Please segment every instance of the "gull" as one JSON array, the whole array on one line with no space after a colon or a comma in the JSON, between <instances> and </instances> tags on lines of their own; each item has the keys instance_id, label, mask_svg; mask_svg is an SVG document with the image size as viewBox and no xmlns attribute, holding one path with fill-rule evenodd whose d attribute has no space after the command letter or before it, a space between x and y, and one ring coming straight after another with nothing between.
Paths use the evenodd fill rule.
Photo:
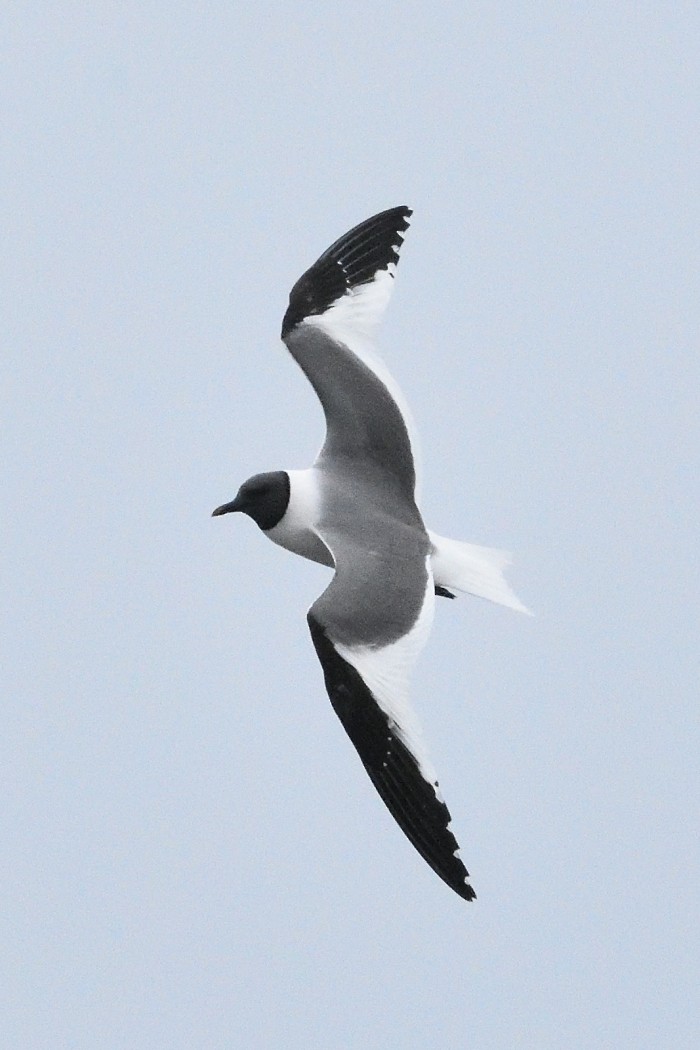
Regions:
<instances>
[{"instance_id":1,"label":"gull","mask_svg":"<svg viewBox=\"0 0 700 1050\"><path fill-rule=\"evenodd\" d=\"M420 725L409 700L409 675L432 626L435 595L452 598L463 591L526 612L502 575L510 559L504 552L442 537L426 529L416 501L417 446L413 423L403 396L374 347L374 334L392 293L399 252L413 211L402 205L382 212L359 224L332 244L292 287L280 337L318 395L325 417L326 437L312 467L259 473L242 484L234 500L215 509L214 516L240 511L249 516L270 540L294 553L335 569L330 584L308 611L307 621L332 705L381 798L413 846L442 880L466 901L476 898L451 825L451 817L423 742Z\"/></svg>"}]
</instances>

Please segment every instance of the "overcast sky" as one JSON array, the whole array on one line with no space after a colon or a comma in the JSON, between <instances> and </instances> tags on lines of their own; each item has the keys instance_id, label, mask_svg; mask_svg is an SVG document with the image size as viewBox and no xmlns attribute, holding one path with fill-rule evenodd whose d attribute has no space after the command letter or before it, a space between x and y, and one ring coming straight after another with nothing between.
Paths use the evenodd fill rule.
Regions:
<instances>
[{"instance_id":1,"label":"overcast sky","mask_svg":"<svg viewBox=\"0 0 700 1050\"><path fill-rule=\"evenodd\" d=\"M2 894L0 1043L15 1050L213 1050L311 1047L506 1050L693 1047L698 1033L698 470L700 17L696 3L185 3L14 4L2 14L2 506ZM415 675L415 700L479 900L467 906L428 869L385 811L329 704L304 615L330 575L268 543L247 518L209 518L251 472L310 464L323 436L322 412L278 338L290 285L333 239L374 212L401 203L414 209L382 338L385 357L412 407L423 442L423 516L434 531L515 551L511 581L535 619L469 599L439 601L433 634Z\"/></svg>"}]
</instances>

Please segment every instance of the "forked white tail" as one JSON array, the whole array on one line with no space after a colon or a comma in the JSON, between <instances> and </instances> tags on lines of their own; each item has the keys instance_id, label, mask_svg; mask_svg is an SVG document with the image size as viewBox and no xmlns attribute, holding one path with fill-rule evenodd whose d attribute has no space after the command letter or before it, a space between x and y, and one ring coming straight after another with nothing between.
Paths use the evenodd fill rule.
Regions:
<instances>
[{"instance_id":1,"label":"forked white tail","mask_svg":"<svg viewBox=\"0 0 700 1050\"><path fill-rule=\"evenodd\" d=\"M453 590L465 592L531 615L531 611L521 603L504 578L504 570L512 561L509 552L450 539L429 531L429 537L433 545L432 566L435 584Z\"/></svg>"}]
</instances>

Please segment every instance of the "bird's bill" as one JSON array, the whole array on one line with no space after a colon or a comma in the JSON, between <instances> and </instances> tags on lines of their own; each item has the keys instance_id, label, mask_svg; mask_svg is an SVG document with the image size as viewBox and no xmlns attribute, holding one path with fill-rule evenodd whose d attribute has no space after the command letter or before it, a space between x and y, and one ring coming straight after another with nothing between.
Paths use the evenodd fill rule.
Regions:
<instances>
[{"instance_id":1,"label":"bird's bill","mask_svg":"<svg viewBox=\"0 0 700 1050\"><path fill-rule=\"evenodd\" d=\"M218 516L233 512L239 511L242 509L239 501L238 495L234 500L217 508L212 512L212 516Z\"/></svg>"}]
</instances>

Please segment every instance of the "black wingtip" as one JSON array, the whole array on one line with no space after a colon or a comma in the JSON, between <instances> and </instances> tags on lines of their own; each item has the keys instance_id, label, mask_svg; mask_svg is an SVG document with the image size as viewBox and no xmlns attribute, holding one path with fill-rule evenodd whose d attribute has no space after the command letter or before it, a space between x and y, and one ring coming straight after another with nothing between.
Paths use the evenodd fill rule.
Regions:
<instances>
[{"instance_id":1,"label":"black wingtip","mask_svg":"<svg viewBox=\"0 0 700 1050\"><path fill-rule=\"evenodd\" d=\"M358 672L339 655L322 626L310 612L307 617L313 641L323 670L327 691L334 709L357 751L375 787L402 830L427 863L446 884L466 901L475 900L476 893L468 881L469 874L458 854L459 846L450 828L451 816L445 803L437 794L434 786L422 776L415 758L401 740Z\"/></svg>"},{"instance_id":2,"label":"black wingtip","mask_svg":"<svg viewBox=\"0 0 700 1050\"><path fill-rule=\"evenodd\" d=\"M403 205L380 212L351 229L331 245L295 284L290 294L289 305L283 320L282 339L306 317L322 313L349 289L372 280L377 272L397 263L404 233L408 228L412 210Z\"/></svg>"},{"instance_id":3,"label":"black wingtip","mask_svg":"<svg viewBox=\"0 0 700 1050\"><path fill-rule=\"evenodd\" d=\"M440 596L451 599L455 599L455 594L450 591L442 585L435 584L434 589L436 596Z\"/></svg>"}]
</instances>

